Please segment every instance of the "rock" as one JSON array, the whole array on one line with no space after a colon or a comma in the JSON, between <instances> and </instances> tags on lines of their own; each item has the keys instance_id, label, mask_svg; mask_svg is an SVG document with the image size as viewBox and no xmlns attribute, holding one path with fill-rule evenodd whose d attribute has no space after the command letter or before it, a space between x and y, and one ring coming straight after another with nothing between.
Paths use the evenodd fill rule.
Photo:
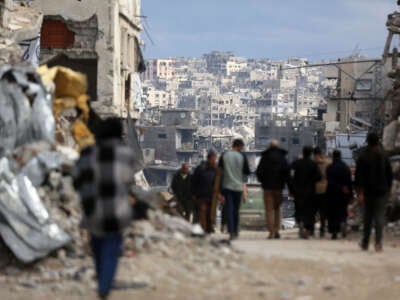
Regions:
<instances>
[{"instance_id":1,"label":"rock","mask_svg":"<svg viewBox=\"0 0 400 300\"><path fill-rule=\"evenodd\" d=\"M134 231L136 234L137 235L141 236L146 240L147 240L154 236L155 230L154 226L148 221L139 221L135 223L134 227Z\"/></svg>"},{"instance_id":2,"label":"rock","mask_svg":"<svg viewBox=\"0 0 400 300\"><path fill-rule=\"evenodd\" d=\"M50 287L53 292L59 292L63 290L64 289L64 285L60 283L54 283L56 284L52 284L51 287Z\"/></svg>"},{"instance_id":3,"label":"rock","mask_svg":"<svg viewBox=\"0 0 400 300\"><path fill-rule=\"evenodd\" d=\"M35 280L31 279L22 279L24 280L19 280L19 284L24 287L27 288L35 289L37 288L37 284Z\"/></svg>"},{"instance_id":4,"label":"rock","mask_svg":"<svg viewBox=\"0 0 400 300\"><path fill-rule=\"evenodd\" d=\"M192 229L192 235L197 236L204 236L204 230L202 228L199 224L195 224Z\"/></svg>"},{"instance_id":5,"label":"rock","mask_svg":"<svg viewBox=\"0 0 400 300\"><path fill-rule=\"evenodd\" d=\"M60 249L57 253L58 260L59 259L63 261L66 259L66 253L65 249Z\"/></svg>"},{"instance_id":6,"label":"rock","mask_svg":"<svg viewBox=\"0 0 400 300\"><path fill-rule=\"evenodd\" d=\"M231 255L232 251L227 247L222 247L221 250L222 253L227 256Z\"/></svg>"},{"instance_id":7,"label":"rock","mask_svg":"<svg viewBox=\"0 0 400 300\"><path fill-rule=\"evenodd\" d=\"M182 233L178 232L174 232L173 237L175 240L183 242L187 239L185 237Z\"/></svg>"},{"instance_id":8,"label":"rock","mask_svg":"<svg viewBox=\"0 0 400 300\"><path fill-rule=\"evenodd\" d=\"M62 174L61 173L56 171L51 171L48 177L48 180L50 187L54 189L58 189L61 185Z\"/></svg>"},{"instance_id":9,"label":"rock","mask_svg":"<svg viewBox=\"0 0 400 300\"><path fill-rule=\"evenodd\" d=\"M70 268L64 269L60 271L60 277L64 279L70 280L75 278L77 277L77 273L79 272L78 268L74 267Z\"/></svg>"},{"instance_id":10,"label":"rock","mask_svg":"<svg viewBox=\"0 0 400 300\"><path fill-rule=\"evenodd\" d=\"M87 282L85 283L91 282L93 281L95 277L95 273L93 269L86 267L82 267L75 275L75 280L80 281Z\"/></svg>"}]
</instances>

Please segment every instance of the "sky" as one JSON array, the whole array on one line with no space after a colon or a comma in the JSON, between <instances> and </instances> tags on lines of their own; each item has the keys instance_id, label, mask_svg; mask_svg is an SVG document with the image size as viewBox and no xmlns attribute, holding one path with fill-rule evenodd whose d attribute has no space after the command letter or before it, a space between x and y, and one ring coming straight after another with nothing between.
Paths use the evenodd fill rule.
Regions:
<instances>
[{"instance_id":1,"label":"sky","mask_svg":"<svg viewBox=\"0 0 400 300\"><path fill-rule=\"evenodd\" d=\"M295 56L306 57L311 61L326 59L334 59L351 55L357 47L360 53L372 57L378 57L382 55L387 33L385 25L387 15L397 9L396 0L142 0L143 23L148 34L142 31L142 37L145 42L144 52L145 58L197 57L214 50L234 52L238 56L250 58L268 58L277 60ZM400 45L399 40L395 40L395 44Z\"/></svg>"}]
</instances>

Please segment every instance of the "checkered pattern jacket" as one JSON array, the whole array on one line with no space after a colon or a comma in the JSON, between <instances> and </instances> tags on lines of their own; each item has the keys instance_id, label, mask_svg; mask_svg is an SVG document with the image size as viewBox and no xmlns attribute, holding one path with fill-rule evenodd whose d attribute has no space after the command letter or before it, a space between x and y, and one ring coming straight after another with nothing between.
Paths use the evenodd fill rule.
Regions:
<instances>
[{"instance_id":1,"label":"checkered pattern jacket","mask_svg":"<svg viewBox=\"0 0 400 300\"><path fill-rule=\"evenodd\" d=\"M98 236L121 233L126 226L132 221L132 211L129 199L129 185L134 182L133 163L133 154L130 148L121 144L118 139L111 139L87 148L82 151L81 156L76 166L74 174L74 184L80 195L84 214L82 224L92 234Z\"/></svg>"}]
</instances>

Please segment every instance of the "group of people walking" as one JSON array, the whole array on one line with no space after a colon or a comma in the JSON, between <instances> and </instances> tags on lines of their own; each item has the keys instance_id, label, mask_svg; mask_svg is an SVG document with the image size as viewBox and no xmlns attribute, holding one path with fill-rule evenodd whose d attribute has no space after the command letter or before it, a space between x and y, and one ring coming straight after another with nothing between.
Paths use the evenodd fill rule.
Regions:
<instances>
[{"instance_id":1,"label":"group of people walking","mask_svg":"<svg viewBox=\"0 0 400 300\"><path fill-rule=\"evenodd\" d=\"M390 164L380 145L378 136L371 132L367 138L367 146L357 160L354 181L348 166L342 161L340 151L334 151L331 160L325 157L320 149L308 147L303 148L303 157L289 164L286 157L288 152L280 148L278 141L272 141L267 149L263 152L256 174L264 193L267 226L270 240L280 238L280 220L283 189L287 186L294 199L296 220L301 238L307 238L315 234L316 215L320 217L320 235L325 236L326 224L334 240L341 231L344 235L347 215L347 206L355 194L358 200L364 205L363 236L360 245L363 250L368 250L372 228L375 228L375 249L381 252L384 221L385 206L392 184L392 172ZM134 182L133 164L134 160L132 150L121 142L122 126L120 119L108 119L99 123L96 133L96 144L83 150L74 173L74 184L81 197L83 217L82 224L90 234L90 243L96 269L98 284L98 294L101 299L107 299L111 290L123 242L123 230L132 222L134 198L130 191L130 187ZM224 206L222 219L226 219L230 239L238 238L239 231L239 209L242 201L246 199L246 184L250 171L246 157L242 152L245 143L240 138L233 141L232 148L222 154L217 163L217 153L210 151L206 159L190 174L189 166L185 163L174 177L171 186L173 191L179 202L183 216L188 220L200 223L206 233L213 232L216 219L216 213L218 202Z\"/></svg>"},{"instance_id":2,"label":"group of people walking","mask_svg":"<svg viewBox=\"0 0 400 300\"><path fill-rule=\"evenodd\" d=\"M392 171L389 161L380 145L378 134L370 133L367 138L367 145L357 160L354 174L342 159L341 152L336 149L329 158L318 148L304 147L301 158L289 163L287 159L287 151L281 148L277 140L272 140L268 148L263 152L255 173L261 185L263 192L268 239L279 239L281 226L281 207L284 189L287 187L295 205L295 219L299 229L299 237L306 239L316 235L316 224L319 219L319 236L323 238L328 231L332 239L336 239L340 236L345 237L347 233L347 225L348 207L351 201L358 201L364 205L363 236L360 246L364 250L368 249L372 227L375 227L375 249L381 252L385 208L392 182ZM218 201L224 205L222 220L226 219L228 231L231 239L237 238L238 234L240 205L246 198L246 181L251 172L246 157L242 152L244 145L243 141L239 139L233 142L232 149L223 153L217 165L217 154L211 150L208 154L207 161L201 163L190 176L188 165L184 164L174 177L171 187L182 207L183 214L188 220L193 214L193 221L200 223L206 233L210 233L214 231Z\"/></svg>"},{"instance_id":3,"label":"group of people walking","mask_svg":"<svg viewBox=\"0 0 400 300\"><path fill-rule=\"evenodd\" d=\"M328 230L335 240L341 228L343 234L347 213L347 206L351 198L352 188L351 172L348 166L342 161L340 152L336 149L333 153L332 161L325 157L319 148L304 147L302 158L289 164L286 159L287 152L279 147L278 141L272 141L268 149L262 153L262 157L256 172L257 177L261 184L264 191L264 199L266 212L267 226L269 233L269 238L280 238L280 208L282 201L283 189L287 186L295 204L295 220L299 227L299 236L306 239L315 234L315 227L317 215L320 219L320 236L324 237L328 222Z\"/></svg>"},{"instance_id":4,"label":"group of people walking","mask_svg":"<svg viewBox=\"0 0 400 300\"><path fill-rule=\"evenodd\" d=\"M207 160L198 165L191 176L189 173L187 164L182 164L181 168L174 176L171 184L171 188L176 197L184 217L188 220L192 219L194 223L199 223L206 233L213 233L216 222L216 212L218 203L222 203L224 207L224 214L223 219L226 219L228 231L231 239L237 238L239 231L239 211L241 203L246 197L246 176L250 175L250 170L246 156L241 152L244 146L244 142L240 139L233 140L232 149L223 153L217 164L217 152L210 150L207 156Z\"/></svg>"},{"instance_id":5,"label":"group of people walking","mask_svg":"<svg viewBox=\"0 0 400 300\"><path fill-rule=\"evenodd\" d=\"M282 202L282 192L286 184L294 200L295 206L295 219L299 229L299 237L307 239L315 234L315 226L318 215L320 220L319 234L323 238L327 229L333 239L337 239L339 234L346 237L348 206L351 201L358 201L364 206L363 223L363 237L360 245L363 250L368 250L372 226L375 230L375 251L381 251L385 209L391 188L393 176L390 163L380 144L378 135L370 132L367 137L367 145L358 158L356 164L354 180L351 170L343 161L339 150L333 151L331 159L326 157L319 148L303 147L303 157L289 164L286 159L286 151L280 148L278 141L272 141L268 149L264 151L256 172L257 177L263 187L267 226L270 239L280 237L280 206Z\"/></svg>"}]
</instances>

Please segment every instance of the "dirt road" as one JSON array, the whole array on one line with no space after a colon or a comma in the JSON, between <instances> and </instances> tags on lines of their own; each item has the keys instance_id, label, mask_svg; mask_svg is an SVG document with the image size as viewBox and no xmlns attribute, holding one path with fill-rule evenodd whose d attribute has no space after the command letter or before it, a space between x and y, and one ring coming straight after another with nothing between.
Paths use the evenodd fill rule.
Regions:
<instances>
[{"instance_id":1,"label":"dirt road","mask_svg":"<svg viewBox=\"0 0 400 300\"><path fill-rule=\"evenodd\" d=\"M232 255L236 258L227 264L225 260L210 262L201 260L201 250L190 254L186 252L176 256L154 255L140 255L134 258L122 258L118 279L124 281L146 282L147 287L130 289L114 292L111 299L275 299L283 300L352 299L396 299L400 299L400 242L392 238L386 241L384 252L377 254L371 251L366 253L359 251L356 241L359 237L353 236L346 240L332 241L328 239L298 240L294 232L284 232L281 240L266 240L266 233L252 232L242 232L240 239L233 243L233 249L237 249L239 253L233 250L227 251L227 255ZM0 281L0 300L11 299L95 299L94 284L87 285L75 281L32 287L10 287ZM193 255L199 258L197 265L188 265L182 262L185 255Z\"/></svg>"}]
</instances>

